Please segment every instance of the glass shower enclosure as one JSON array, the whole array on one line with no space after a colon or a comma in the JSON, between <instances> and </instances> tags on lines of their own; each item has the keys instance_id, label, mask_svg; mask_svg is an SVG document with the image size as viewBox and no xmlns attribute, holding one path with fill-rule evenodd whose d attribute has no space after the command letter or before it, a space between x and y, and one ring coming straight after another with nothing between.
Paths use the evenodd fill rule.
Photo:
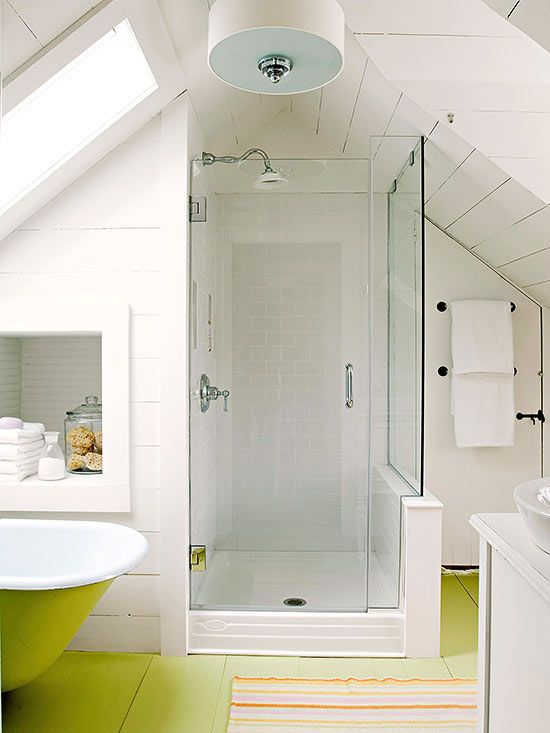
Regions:
<instances>
[{"instance_id":1,"label":"glass shower enclosure","mask_svg":"<svg viewBox=\"0 0 550 733\"><path fill-rule=\"evenodd\" d=\"M189 329L190 365L190 597L191 610L283 612L363 613L375 608L400 607L400 495L421 493L422 319L422 149L418 140L402 139L397 151L389 138L379 142L371 164L366 160L271 160L271 164L287 181L278 188L259 191L253 187L263 162L253 157L238 165L192 163L191 192L196 207L207 215L191 224Z\"/></svg>"}]
</instances>

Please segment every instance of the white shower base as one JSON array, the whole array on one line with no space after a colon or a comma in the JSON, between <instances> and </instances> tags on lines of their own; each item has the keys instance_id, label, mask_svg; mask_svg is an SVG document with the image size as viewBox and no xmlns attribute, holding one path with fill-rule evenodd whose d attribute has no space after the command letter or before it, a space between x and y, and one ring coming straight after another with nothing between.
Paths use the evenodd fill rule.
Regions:
<instances>
[{"instance_id":1,"label":"white shower base","mask_svg":"<svg viewBox=\"0 0 550 733\"><path fill-rule=\"evenodd\" d=\"M195 585L192 608L189 612L187 632L188 653L326 656L392 656L433 657L439 655L441 520L442 504L430 495L422 497L405 497L401 499L402 511L403 552L400 576L400 609L384 608L385 600L395 599L395 588L386 586L377 557L371 555L369 566L369 610L366 611L365 574L365 556L356 553L280 552L214 552L210 558L208 572L199 579L194 573L191 580ZM299 609L285 607L282 602L287 597L305 598L307 605Z\"/></svg>"},{"instance_id":2,"label":"white shower base","mask_svg":"<svg viewBox=\"0 0 550 733\"><path fill-rule=\"evenodd\" d=\"M271 611L298 610L284 605L283 600L290 598L301 598L307 603L300 610L311 611L363 612L367 609L366 560L364 553L340 552L304 552L272 551L254 552L232 551L216 551L209 560L207 573L193 603L193 608L215 610L267 610ZM369 607L391 607L396 605L397 589L391 587L391 580L386 578L375 554L371 554L368 572Z\"/></svg>"}]
</instances>

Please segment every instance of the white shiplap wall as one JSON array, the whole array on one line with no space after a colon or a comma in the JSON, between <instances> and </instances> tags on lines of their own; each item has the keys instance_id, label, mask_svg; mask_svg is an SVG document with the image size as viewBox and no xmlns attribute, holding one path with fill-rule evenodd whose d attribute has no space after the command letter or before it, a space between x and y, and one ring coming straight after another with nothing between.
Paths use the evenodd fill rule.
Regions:
<instances>
[{"instance_id":1,"label":"white shiplap wall","mask_svg":"<svg viewBox=\"0 0 550 733\"><path fill-rule=\"evenodd\" d=\"M21 417L21 343L19 339L8 337L0 337L0 416L8 416Z\"/></svg>"},{"instance_id":2,"label":"white shiplap wall","mask_svg":"<svg viewBox=\"0 0 550 733\"><path fill-rule=\"evenodd\" d=\"M37 337L21 339L21 414L24 421L45 423L46 429L60 432L62 446L65 413L83 403L86 395L96 395L101 399L101 338L92 336L86 337Z\"/></svg>"},{"instance_id":3,"label":"white shiplap wall","mask_svg":"<svg viewBox=\"0 0 550 733\"><path fill-rule=\"evenodd\" d=\"M130 514L66 515L59 516L114 521L135 527L144 533L150 544L151 551L145 563L131 574L117 580L79 632L73 642L73 648L154 651L160 650L160 490L160 430L159 426L160 392L159 367L161 220L159 194L160 140L161 135L160 118L155 118L139 132L116 149L0 244L0 305L4 308L16 308L18 303L34 301L44 308L50 300L72 302L77 309L80 302L121 302L131 305L130 355L131 483L132 509Z\"/></svg>"},{"instance_id":4,"label":"white shiplap wall","mask_svg":"<svg viewBox=\"0 0 550 733\"><path fill-rule=\"evenodd\" d=\"M536 412L540 406L540 307L440 230L428 223L426 230L426 312L425 435L425 487L443 503L443 564L474 565L478 563L478 537L469 525L469 517L476 512L510 512L515 510L512 494L514 487L523 481L540 476L541 458L540 428L527 420L516 421L514 446L503 448L456 448L450 405L451 378L438 376L438 366L451 367L450 340L450 312L439 313L435 305L440 301L450 302L463 299L492 299L513 301L517 306L513 314L514 344L514 362L518 372L514 380L516 410L524 412Z\"/></svg>"}]
</instances>

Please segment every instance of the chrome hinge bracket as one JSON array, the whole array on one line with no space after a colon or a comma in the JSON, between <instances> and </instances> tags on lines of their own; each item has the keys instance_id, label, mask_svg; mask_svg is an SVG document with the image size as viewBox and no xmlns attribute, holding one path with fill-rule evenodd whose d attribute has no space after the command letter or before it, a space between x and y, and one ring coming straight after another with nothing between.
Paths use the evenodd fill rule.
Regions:
<instances>
[{"instance_id":1,"label":"chrome hinge bracket","mask_svg":"<svg viewBox=\"0 0 550 733\"><path fill-rule=\"evenodd\" d=\"M207 197L203 195L198 195L196 196L189 196L189 222L207 222Z\"/></svg>"}]
</instances>

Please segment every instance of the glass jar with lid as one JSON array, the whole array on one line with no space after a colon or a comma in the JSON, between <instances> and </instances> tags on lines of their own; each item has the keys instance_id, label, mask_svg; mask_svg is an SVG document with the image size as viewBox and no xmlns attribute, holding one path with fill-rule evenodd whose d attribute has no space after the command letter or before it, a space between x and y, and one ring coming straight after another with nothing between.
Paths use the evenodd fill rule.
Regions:
<instances>
[{"instance_id":1,"label":"glass jar with lid","mask_svg":"<svg viewBox=\"0 0 550 733\"><path fill-rule=\"evenodd\" d=\"M94 395L87 395L84 403L66 413L65 426L66 465L69 472L79 474L97 474L102 472L102 407L98 397Z\"/></svg>"}]
</instances>

